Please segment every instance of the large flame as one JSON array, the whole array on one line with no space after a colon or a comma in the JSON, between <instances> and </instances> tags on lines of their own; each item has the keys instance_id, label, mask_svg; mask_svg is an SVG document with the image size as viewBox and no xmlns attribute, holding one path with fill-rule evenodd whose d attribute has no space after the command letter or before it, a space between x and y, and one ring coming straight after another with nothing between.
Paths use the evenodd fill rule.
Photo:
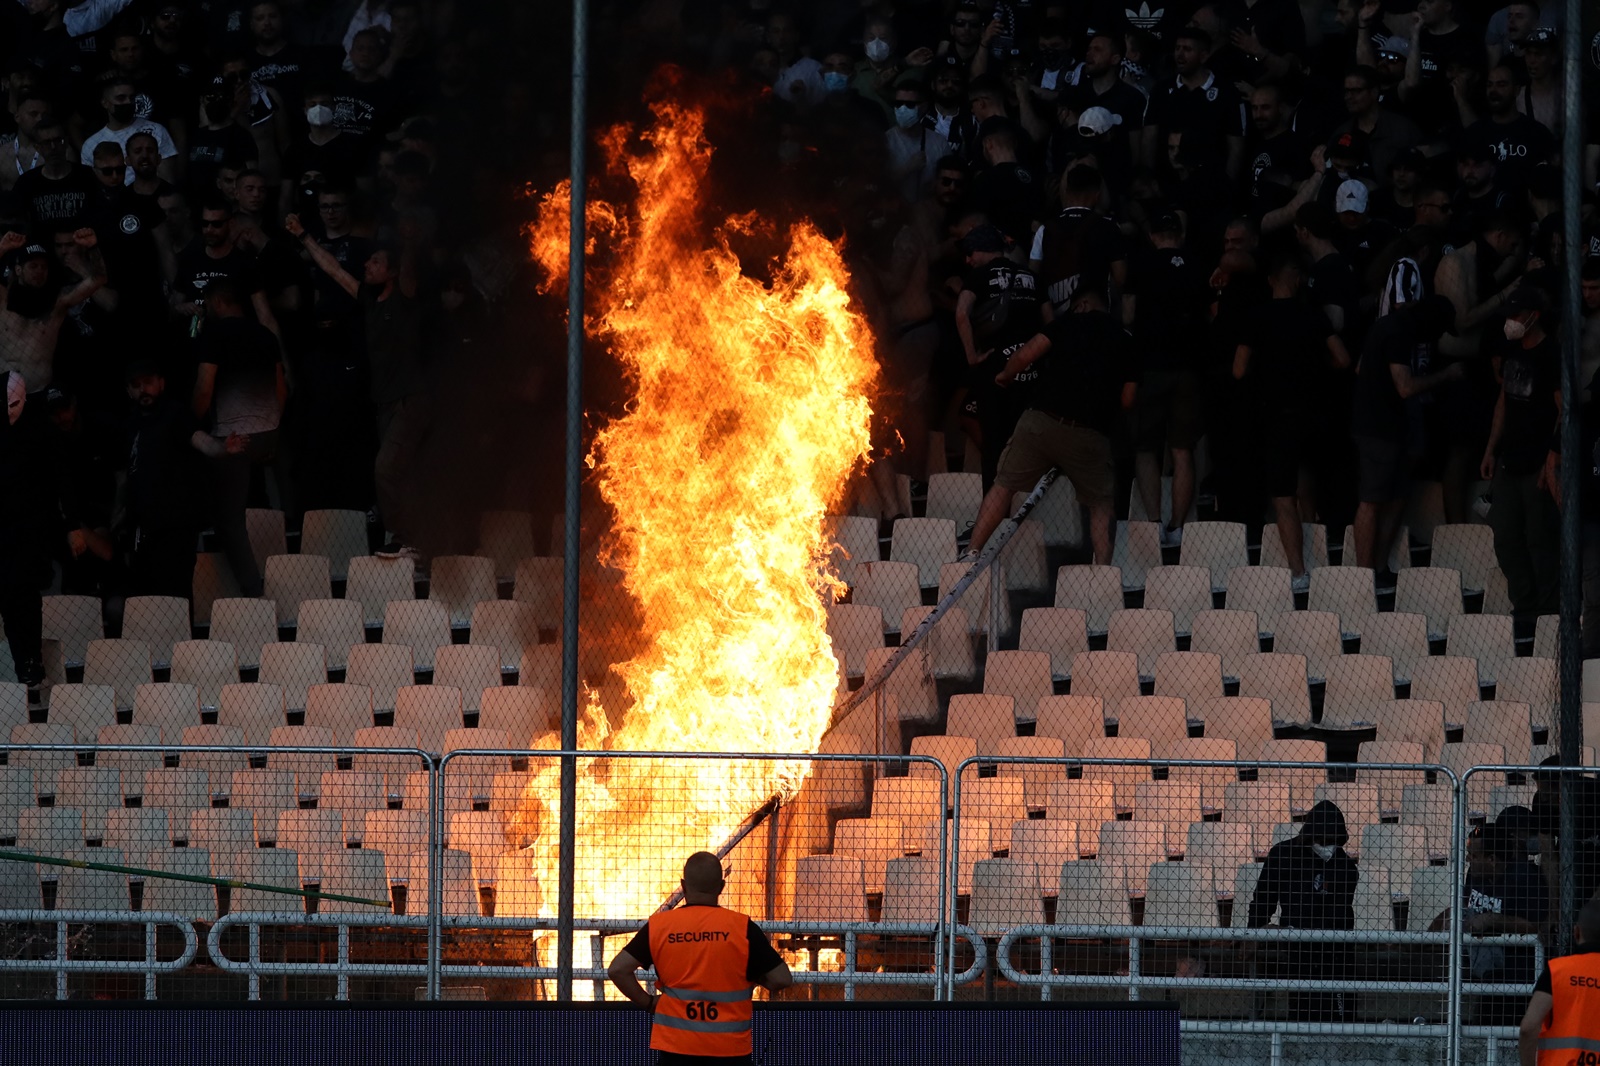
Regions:
<instances>
[{"instance_id":1,"label":"large flame","mask_svg":"<svg viewBox=\"0 0 1600 1066\"><path fill-rule=\"evenodd\" d=\"M630 701L615 730L593 697L582 722L581 746L629 750L815 752L836 700L837 674L825 628L825 600L836 588L827 568L826 515L869 446L869 394L876 375L872 334L849 298L841 252L805 221L794 226L768 285L745 275L728 239L760 226L750 215L707 226L702 186L711 158L703 111L681 103L681 84L650 102L655 121L647 130L616 127L600 139L610 169L637 190L627 203L591 202L586 216L598 261L591 268L589 333L606 341L633 386L627 412L598 432L590 460L614 519L604 561L619 570L640 622L640 651L615 666ZM580 917L643 917L675 887L686 854L716 847L773 794L793 795L807 770L805 761L660 763L588 759L579 764L577 911ZM539 910L553 914L557 842L557 770L552 764L528 787L520 826L543 890ZM570 190L564 185L545 197L529 235L548 284L566 275Z\"/></svg>"}]
</instances>

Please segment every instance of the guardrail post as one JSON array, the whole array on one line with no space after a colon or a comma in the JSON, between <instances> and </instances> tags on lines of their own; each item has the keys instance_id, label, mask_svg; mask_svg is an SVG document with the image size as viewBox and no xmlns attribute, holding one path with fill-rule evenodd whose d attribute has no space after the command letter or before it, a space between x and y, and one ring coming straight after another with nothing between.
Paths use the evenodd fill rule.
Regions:
<instances>
[{"instance_id":1,"label":"guardrail post","mask_svg":"<svg viewBox=\"0 0 1600 1066\"><path fill-rule=\"evenodd\" d=\"M339 925L337 931L337 980L336 999L340 1001L349 1001L349 995L350 931L349 925Z\"/></svg>"},{"instance_id":2,"label":"guardrail post","mask_svg":"<svg viewBox=\"0 0 1600 1066\"><path fill-rule=\"evenodd\" d=\"M448 755L432 766L430 777L428 863L429 896L427 940L427 965L426 998L431 1001L438 1001L442 996L440 975L442 960L442 938L441 927L443 890L442 879L444 772L449 759Z\"/></svg>"},{"instance_id":3,"label":"guardrail post","mask_svg":"<svg viewBox=\"0 0 1600 1066\"><path fill-rule=\"evenodd\" d=\"M145 1000L156 1000L156 976L154 968L157 958L156 924L151 922L145 924L145 961L148 968L145 972Z\"/></svg>"},{"instance_id":4,"label":"guardrail post","mask_svg":"<svg viewBox=\"0 0 1600 1066\"><path fill-rule=\"evenodd\" d=\"M1471 777L1473 770L1469 769L1462 779L1450 772L1453 793L1450 867L1453 895L1450 911L1449 946L1447 953L1448 977L1447 1010L1447 1061L1450 1066L1460 1066L1463 1018L1462 989L1463 945L1463 921L1460 890L1464 876L1463 866L1465 825L1468 814L1466 807L1466 779Z\"/></svg>"},{"instance_id":5,"label":"guardrail post","mask_svg":"<svg viewBox=\"0 0 1600 1066\"><path fill-rule=\"evenodd\" d=\"M953 802L948 819L941 819L944 823L940 834L941 852L941 912L937 918L942 924L936 941L944 947L941 971L946 974L944 998L949 1002L954 1000L956 900L958 886L957 865L959 858L959 816L962 801L961 790L963 770L975 760L969 759L959 764L955 771ZM942 812L944 797L951 795L948 768L941 762L939 766L941 788L940 801Z\"/></svg>"},{"instance_id":6,"label":"guardrail post","mask_svg":"<svg viewBox=\"0 0 1600 1066\"><path fill-rule=\"evenodd\" d=\"M248 953L249 965L248 988L248 999L252 1001L260 1001L260 985L261 941L260 925L256 923L251 923L248 928Z\"/></svg>"},{"instance_id":7,"label":"guardrail post","mask_svg":"<svg viewBox=\"0 0 1600 1066\"><path fill-rule=\"evenodd\" d=\"M64 920L56 922L56 961L59 966L67 961L68 953L67 924ZM56 999L61 1000L68 999L67 978L67 970L63 967L57 971L56 980Z\"/></svg>"}]
</instances>

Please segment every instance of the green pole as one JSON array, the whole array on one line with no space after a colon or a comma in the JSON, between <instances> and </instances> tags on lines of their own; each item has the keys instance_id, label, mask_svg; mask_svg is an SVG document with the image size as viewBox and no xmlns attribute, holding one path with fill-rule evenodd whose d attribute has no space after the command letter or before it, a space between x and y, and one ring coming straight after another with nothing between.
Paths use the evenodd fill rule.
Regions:
<instances>
[{"instance_id":1,"label":"green pole","mask_svg":"<svg viewBox=\"0 0 1600 1066\"><path fill-rule=\"evenodd\" d=\"M18 851L0 850L0 860L31 863L126 874L235 888L242 888L303 897L355 903L387 908L392 904L387 900L378 900L208 876L187 874L82 860L32 854Z\"/></svg>"}]
</instances>

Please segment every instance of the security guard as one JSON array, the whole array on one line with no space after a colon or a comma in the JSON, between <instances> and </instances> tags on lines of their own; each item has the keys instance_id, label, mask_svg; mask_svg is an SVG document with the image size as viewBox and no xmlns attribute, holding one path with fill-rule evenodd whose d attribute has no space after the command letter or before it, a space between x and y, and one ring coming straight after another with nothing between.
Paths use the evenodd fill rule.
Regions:
<instances>
[{"instance_id":1,"label":"security guard","mask_svg":"<svg viewBox=\"0 0 1600 1066\"><path fill-rule=\"evenodd\" d=\"M1587 903L1579 913L1575 932L1578 948L1574 954L1551 959L1537 982L1520 1028L1519 1045L1521 1066L1593 1066L1600 1063L1600 897Z\"/></svg>"},{"instance_id":2,"label":"security guard","mask_svg":"<svg viewBox=\"0 0 1600 1066\"><path fill-rule=\"evenodd\" d=\"M683 907L655 914L608 966L608 978L631 1001L654 1012L650 1047L659 1053L658 1066L684 1066L750 1063L752 1051L752 990L757 984L775 992L792 985L792 974L756 924L745 915L716 905L725 883L719 858L708 852L696 852L685 862L682 879ZM654 964L659 994L652 997L640 984L634 971Z\"/></svg>"}]
</instances>

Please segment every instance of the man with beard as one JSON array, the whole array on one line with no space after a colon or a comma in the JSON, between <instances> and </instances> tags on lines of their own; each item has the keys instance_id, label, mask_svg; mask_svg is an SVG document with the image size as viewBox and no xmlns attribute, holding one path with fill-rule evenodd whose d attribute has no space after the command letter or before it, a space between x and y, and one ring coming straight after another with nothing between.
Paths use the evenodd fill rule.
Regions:
<instances>
[{"instance_id":1,"label":"man with beard","mask_svg":"<svg viewBox=\"0 0 1600 1066\"><path fill-rule=\"evenodd\" d=\"M1486 116L1467 129L1466 138L1488 146L1497 159L1496 179L1503 188L1519 192L1526 189L1534 166L1551 160L1556 150L1555 140L1550 130L1530 116L1519 111L1517 106L1518 86L1515 74L1509 65L1501 64L1490 71L1485 82Z\"/></svg>"},{"instance_id":2,"label":"man with beard","mask_svg":"<svg viewBox=\"0 0 1600 1066\"><path fill-rule=\"evenodd\" d=\"M43 244L29 243L23 234L14 231L0 238L0 258L21 250L7 283L0 285L5 307L0 310L0 366L20 373L29 395L38 394L39 410L43 409L43 392L52 383L55 348L61 325L71 308L89 299L107 281L98 255L88 256L97 243L92 229L79 229L73 236L79 253L66 263L82 280L64 292L50 288L49 252Z\"/></svg>"},{"instance_id":3,"label":"man with beard","mask_svg":"<svg viewBox=\"0 0 1600 1066\"><path fill-rule=\"evenodd\" d=\"M23 174L43 164L44 156L37 142L37 130L53 118L53 107L48 99L25 92L12 113L17 128L12 136L0 140L0 190L9 190Z\"/></svg>"}]
</instances>

